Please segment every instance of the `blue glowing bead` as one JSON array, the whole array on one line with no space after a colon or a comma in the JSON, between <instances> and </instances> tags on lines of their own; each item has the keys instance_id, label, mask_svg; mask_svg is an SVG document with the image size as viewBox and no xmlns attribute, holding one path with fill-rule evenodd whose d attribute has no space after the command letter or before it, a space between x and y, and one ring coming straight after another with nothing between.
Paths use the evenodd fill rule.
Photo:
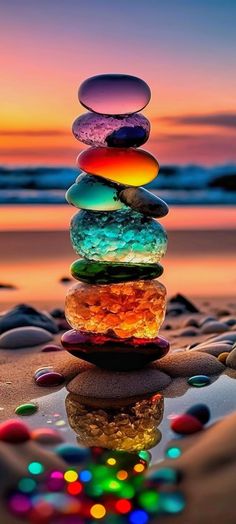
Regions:
<instances>
[{"instance_id":1,"label":"blue glowing bead","mask_svg":"<svg viewBox=\"0 0 236 524\"><path fill-rule=\"evenodd\" d=\"M55 448L55 453L58 455L68 463L71 464L77 464L82 463L90 457L90 450L87 448L78 447L73 445L67 444L61 444Z\"/></svg>"},{"instance_id":2,"label":"blue glowing bead","mask_svg":"<svg viewBox=\"0 0 236 524\"><path fill-rule=\"evenodd\" d=\"M164 513L171 514L177 514L183 511L185 507L186 504L184 496L179 492L171 492L169 493L160 493L160 511Z\"/></svg>"},{"instance_id":3,"label":"blue glowing bead","mask_svg":"<svg viewBox=\"0 0 236 524\"><path fill-rule=\"evenodd\" d=\"M130 524L145 524L148 522L149 518L149 517L146 511L142 510L135 510L131 512L129 516L129 520Z\"/></svg>"},{"instance_id":4,"label":"blue glowing bead","mask_svg":"<svg viewBox=\"0 0 236 524\"><path fill-rule=\"evenodd\" d=\"M88 470L82 470L79 475L80 480L83 482L89 482L92 478L92 473Z\"/></svg>"}]
</instances>

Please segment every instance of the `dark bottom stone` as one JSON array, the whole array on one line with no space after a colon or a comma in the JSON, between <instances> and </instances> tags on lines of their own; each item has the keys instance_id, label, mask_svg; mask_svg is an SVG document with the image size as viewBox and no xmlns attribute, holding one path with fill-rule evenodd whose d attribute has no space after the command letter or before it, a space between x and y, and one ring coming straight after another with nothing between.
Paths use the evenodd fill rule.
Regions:
<instances>
[{"instance_id":1,"label":"dark bottom stone","mask_svg":"<svg viewBox=\"0 0 236 524\"><path fill-rule=\"evenodd\" d=\"M63 347L67 350L74 356L108 370L119 371L128 371L137 370L142 368L152 361L157 360L165 356L169 350L169 344L167 340L161 337L157 337L154 339L140 339L132 337L128 339L121 339L90 333L84 333L74 330L70 330L63 334L61 341Z\"/></svg>"}]
</instances>

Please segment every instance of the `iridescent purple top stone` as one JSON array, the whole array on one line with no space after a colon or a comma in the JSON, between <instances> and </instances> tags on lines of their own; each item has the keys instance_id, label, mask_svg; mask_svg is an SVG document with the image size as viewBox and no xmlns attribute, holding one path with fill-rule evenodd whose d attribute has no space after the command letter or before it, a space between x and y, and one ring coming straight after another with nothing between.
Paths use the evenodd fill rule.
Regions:
<instances>
[{"instance_id":1,"label":"iridescent purple top stone","mask_svg":"<svg viewBox=\"0 0 236 524\"><path fill-rule=\"evenodd\" d=\"M88 145L110 147L138 147L144 144L148 140L150 131L150 122L141 114L135 114L127 116L115 116L101 115L89 112L77 117L72 126L72 131L76 139Z\"/></svg>"},{"instance_id":2,"label":"iridescent purple top stone","mask_svg":"<svg viewBox=\"0 0 236 524\"><path fill-rule=\"evenodd\" d=\"M126 115L141 111L149 103L151 96L151 92L149 86L141 79L137 77L123 74L104 74L88 78L81 84L78 95L80 103L89 110L98 113L108 115Z\"/></svg>"}]
</instances>

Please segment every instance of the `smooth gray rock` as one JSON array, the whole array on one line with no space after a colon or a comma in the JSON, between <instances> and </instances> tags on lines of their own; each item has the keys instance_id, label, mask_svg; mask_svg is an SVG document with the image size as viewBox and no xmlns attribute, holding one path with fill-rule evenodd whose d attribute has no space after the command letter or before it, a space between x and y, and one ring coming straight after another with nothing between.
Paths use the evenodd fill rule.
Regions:
<instances>
[{"instance_id":1,"label":"smooth gray rock","mask_svg":"<svg viewBox=\"0 0 236 524\"><path fill-rule=\"evenodd\" d=\"M212 355L216 357L218 357L221 353L225 352L229 352L232 350L232 346L233 345L224 343L218 342L220 343L214 343L203 345L196 346L193 348L189 350L192 351L198 351L203 353L207 353Z\"/></svg>"},{"instance_id":2,"label":"smooth gray rock","mask_svg":"<svg viewBox=\"0 0 236 524\"><path fill-rule=\"evenodd\" d=\"M219 321L210 321L205 323L204 323L201 328L200 332L203 334L219 333L223 333L229 330L229 326L226 324Z\"/></svg>"},{"instance_id":3,"label":"smooth gray rock","mask_svg":"<svg viewBox=\"0 0 236 524\"><path fill-rule=\"evenodd\" d=\"M236 370L236 348L234 348L231 352L229 356L227 357L226 362L226 366L230 367L231 368Z\"/></svg>"},{"instance_id":4,"label":"smooth gray rock","mask_svg":"<svg viewBox=\"0 0 236 524\"><path fill-rule=\"evenodd\" d=\"M52 334L44 329L36 327L30 327L21 327L9 330L4 333L0 336L0 348L10 349L14 349L30 347L39 345L51 341L53 338Z\"/></svg>"},{"instance_id":5,"label":"smooth gray rock","mask_svg":"<svg viewBox=\"0 0 236 524\"><path fill-rule=\"evenodd\" d=\"M157 361L153 364L160 370L172 377L190 377L199 374L212 375L221 373L225 368L223 364L218 361L215 357L209 354L198 351L186 351L184 352L170 353L164 357L159 361Z\"/></svg>"}]
</instances>

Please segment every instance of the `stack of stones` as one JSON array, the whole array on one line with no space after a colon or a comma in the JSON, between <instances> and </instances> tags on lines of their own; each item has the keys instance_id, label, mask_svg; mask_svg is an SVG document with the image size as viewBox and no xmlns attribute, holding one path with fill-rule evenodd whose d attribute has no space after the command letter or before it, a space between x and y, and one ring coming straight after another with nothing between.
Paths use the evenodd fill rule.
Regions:
<instances>
[{"instance_id":1,"label":"stack of stones","mask_svg":"<svg viewBox=\"0 0 236 524\"><path fill-rule=\"evenodd\" d=\"M71 240L74 250L81 257L71 264L71 275L80 282L69 290L66 297L65 312L67 320L73 329L63 335L62 344L71 354L106 369L125 371L139 369L150 362L164 356L169 350L169 342L157 335L164 319L166 303L166 289L157 279L164 272L160 262L167 249L167 235L161 224L154 219L164 217L169 211L165 202L141 186L150 182L157 176L159 168L157 160L147 151L137 148L145 143L149 136L150 122L139 112L148 104L151 94L148 85L142 80L133 76L117 74L106 74L89 78L83 82L79 90L79 100L89 111L76 119L72 127L75 138L90 146L78 156L77 163L82 172L67 192L66 197L69 203L80 209L73 217L71 223Z\"/></svg>"}]
</instances>

